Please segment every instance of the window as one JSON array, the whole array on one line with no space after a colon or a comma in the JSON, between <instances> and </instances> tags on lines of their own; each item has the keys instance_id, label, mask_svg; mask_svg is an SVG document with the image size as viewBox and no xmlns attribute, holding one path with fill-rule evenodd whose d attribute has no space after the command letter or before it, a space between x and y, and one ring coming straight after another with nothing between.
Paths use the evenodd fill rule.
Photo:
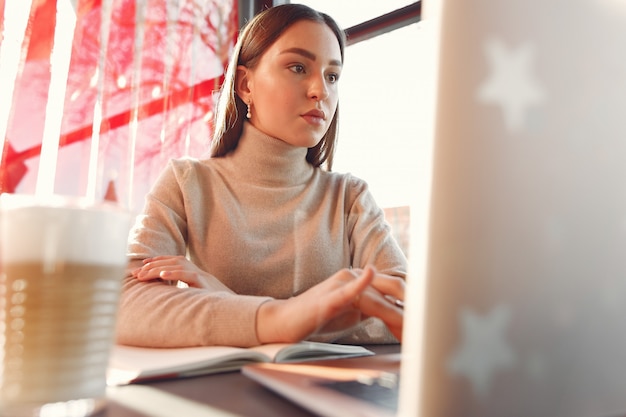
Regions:
<instances>
[{"instance_id":1,"label":"window","mask_svg":"<svg viewBox=\"0 0 626 417\"><path fill-rule=\"evenodd\" d=\"M0 58L0 136L5 144L0 163L0 192L39 193L54 193L112 199L133 210L140 210L146 193L169 159L188 154L200 157L208 148L214 100L213 93L218 88L237 33L237 9L235 0L198 0L147 2L131 0L101 1L84 0L74 1L0 0Z\"/></svg>"}]
</instances>

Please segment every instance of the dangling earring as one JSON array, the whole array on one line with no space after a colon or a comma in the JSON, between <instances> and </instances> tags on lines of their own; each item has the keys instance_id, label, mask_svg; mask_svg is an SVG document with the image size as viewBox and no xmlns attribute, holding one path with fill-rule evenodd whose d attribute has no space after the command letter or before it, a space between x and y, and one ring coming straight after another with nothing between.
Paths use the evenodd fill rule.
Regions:
<instances>
[{"instance_id":1,"label":"dangling earring","mask_svg":"<svg viewBox=\"0 0 626 417\"><path fill-rule=\"evenodd\" d=\"M247 106L247 111L246 118L249 119L250 119L252 115L251 114L251 110L250 103L248 103Z\"/></svg>"}]
</instances>

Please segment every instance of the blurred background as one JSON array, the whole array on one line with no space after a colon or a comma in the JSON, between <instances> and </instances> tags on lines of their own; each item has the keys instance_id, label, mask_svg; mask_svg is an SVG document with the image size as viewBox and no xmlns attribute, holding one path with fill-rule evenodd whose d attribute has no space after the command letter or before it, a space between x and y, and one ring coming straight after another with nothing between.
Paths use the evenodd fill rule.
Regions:
<instances>
[{"instance_id":1,"label":"blurred background","mask_svg":"<svg viewBox=\"0 0 626 417\"><path fill-rule=\"evenodd\" d=\"M169 159L185 155L204 157L212 134L213 105L240 26L258 11L288 1L193 0L0 0L0 137L5 138L0 167L0 188L1 192L37 193L50 192L113 200L137 213L142 208L145 195ZM378 202L398 228L408 227L408 205L419 167L416 157L424 145L417 136L419 107L418 90L420 2L405 0L310 0L301 2L333 16L348 34L349 45L340 85L340 133L334 171L349 172L366 180Z\"/></svg>"}]
</instances>

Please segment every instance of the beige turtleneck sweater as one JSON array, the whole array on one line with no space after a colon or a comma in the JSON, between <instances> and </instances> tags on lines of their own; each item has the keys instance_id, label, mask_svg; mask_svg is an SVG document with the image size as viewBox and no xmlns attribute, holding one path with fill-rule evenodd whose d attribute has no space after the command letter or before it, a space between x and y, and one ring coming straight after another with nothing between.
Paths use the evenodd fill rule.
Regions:
<instances>
[{"instance_id":1,"label":"beige turtleneck sweater","mask_svg":"<svg viewBox=\"0 0 626 417\"><path fill-rule=\"evenodd\" d=\"M130 271L139 266L142 259L160 255L185 255L201 269L218 278L236 294L192 288L180 288L161 281L141 282L129 275L124 281L118 323L117 342L132 345L162 347L204 345L252 346L259 343L255 331L256 314L259 307L268 297L284 299L302 292L346 267L362 268L371 263L382 273L406 277L406 259L393 238L389 227L364 182L348 174L331 173L312 166L305 159L307 150L267 136L246 122L237 149L223 157L204 160L188 159L172 160L147 196L143 213L138 217L129 239ZM342 334L320 335L312 339L360 343L381 343L395 341L379 320L371 318Z\"/></svg>"}]
</instances>

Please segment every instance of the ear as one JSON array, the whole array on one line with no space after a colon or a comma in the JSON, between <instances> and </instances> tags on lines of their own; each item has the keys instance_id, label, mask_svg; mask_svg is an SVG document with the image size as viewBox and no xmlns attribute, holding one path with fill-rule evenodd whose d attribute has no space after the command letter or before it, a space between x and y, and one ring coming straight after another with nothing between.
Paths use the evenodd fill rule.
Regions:
<instances>
[{"instance_id":1,"label":"ear","mask_svg":"<svg viewBox=\"0 0 626 417\"><path fill-rule=\"evenodd\" d=\"M250 97L251 93L250 84L250 70L246 67L242 65L238 65L236 69L235 86L235 90L240 99L246 103L250 103Z\"/></svg>"}]
</instances>

